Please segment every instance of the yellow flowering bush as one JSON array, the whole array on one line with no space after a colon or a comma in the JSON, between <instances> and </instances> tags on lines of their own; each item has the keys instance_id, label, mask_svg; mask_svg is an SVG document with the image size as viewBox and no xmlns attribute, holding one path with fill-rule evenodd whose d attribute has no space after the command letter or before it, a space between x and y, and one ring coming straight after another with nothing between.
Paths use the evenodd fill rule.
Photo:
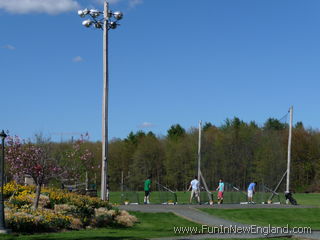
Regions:
<instances>
[{"instance_id":1,"label":"yellow flowering bush","mask_svg":"<svg viewBox=\"0 0 320 240\"><path fill-rule=\"evenodd\" d=\"M52 189L44 188L42 191L42 193L48 195L52 206L54 206L56 204L64 204L69 202L70 200L70 196L68 192L58 189Z\"/></svg>"},{"instance_id":2,"label":"yellow flowering bush","mask_svg":"<svg viewBox=\"0 0 320 240\"><path fill-rule=\"evenodd\" d=\"M27 190L25 190L16 195L14 195L8 200L9 202L10 203L19 208L29 208L33 205L35 198L36 195L33 193L31 193ZM39 200L39 207L42 208L48 207L50 205L50 201L48 196L42 195L40 195Z\"/></svg>"},{"instance_id":3,"label":"yellow flowering bush","mask_svg":"<svg viewBox=\"0 0 320 240\"><path fill-rule=\"evenodd\" d=\"M35 196L35 194L29 194L31 193L27 190L24 190L18 194L14 195L13 196L10 200L10 204L11 203L17 207L20 208L24 206L31 206L33 202L33 200Z\"/></svg>"},{"instance_id":4,"label":"yellow flowering bush","mask_svg":"<svg viewBox=\"0 0 320 240\"><path fill-rule=\"evenodd\" d=\"M15 232L26 232L26 233L59 231L65 229L79 229L87 227L123 226L128 227L133 226L137 219L126 212L113 209L109 203L98 198L68 192L64 190L47 188L43 188L39 201L39 208L36 210L32 208L35 195L35 187L24 186L11 182L4 185L4 192L6 197L5 206L6 221L9 227Z\"/></svg>"},{"instance_id":5,"label":"yellow flowering bush","mask_svg":"<svg viewBox=\"0 0 320 240\"><path fill-rule=\"evenodd\" d=\"M14 195L18 195L22 192L26 192L33 193L35 191L35 187L33 186L25 186L18 184L14 182L10 182L6 184L5 184L3 189L4 197L5 199L10 197Z\"/></svg>"},{"instance_id":6,"label":"yellow flowering bush","mask_svg":"<svg viewBox=\"0 0 320 240\"><path fill-rule=\"evenodd\" d=\"M69 229L73 220L72 217L53 212L52 210L44 209L38 210L24 209L20 209L20 211L12 210L6 210L5 213L6 218L6 222L9 228L16 232L32 233L37 232L46 232L57 231L61 229Z\"/></svg>"},{"instance_id":7,"label":"yellow flowering bush","mask_svg":"<svg viewBox=\"0 0 320 240\"><path fill-rule=\"evenodd\" d=\"M44 188L42 191L42 194L48 195L51 203L52 207L53 208L55 204L67 204L65 203L71 204L75 206L80 206L87 205L94 208L105 207L110 208L111 210L111 205L107 202L100 199L96 197L92 197L84 195L80 195L75 193L71 193L64 190Z\"/></svg>"}]
</instances>

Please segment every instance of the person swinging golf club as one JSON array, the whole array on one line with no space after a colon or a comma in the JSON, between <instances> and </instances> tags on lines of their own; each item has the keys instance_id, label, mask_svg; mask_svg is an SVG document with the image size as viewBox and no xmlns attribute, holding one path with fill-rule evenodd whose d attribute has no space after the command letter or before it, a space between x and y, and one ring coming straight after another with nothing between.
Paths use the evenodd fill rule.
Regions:
<instances>
[{"instance_id":1,"label":"person swinging golf club","mask_svg":"<svg viewBox=\"0 0 320 240\"><path fill-rule=\"evenodd\" d=\"M250 204L254 203L253 200L253 196L256 191L255 188L257 184L257 182L251 182L249 185L247 192L248 196L247 194L248 198L248 203Z\"/></svg>"},{"instance_id":2,"label":"person swinging golf club","mask_svg":"<svg viewBox=\"0 0 320 240\"><path fill-rule=\"evenodd\" d=\"M197 176L195 176L193 180L192 180L188 189L189 192L191 188L192 189L191 192L190 201L190 205L192 202L192 200L194 196L196 197L199 204L200 204L200 184L197 178Z\"/></svg>"}]
</instances>

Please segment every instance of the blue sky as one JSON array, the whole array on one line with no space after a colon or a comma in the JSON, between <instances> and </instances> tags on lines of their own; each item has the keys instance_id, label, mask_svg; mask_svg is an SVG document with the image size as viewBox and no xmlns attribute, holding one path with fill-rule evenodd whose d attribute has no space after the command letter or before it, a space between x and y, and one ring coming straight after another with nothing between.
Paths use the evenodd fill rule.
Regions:
<instances>
[{"instance_id":1,"label":"blue sky","mask_svg":"<svg viewBox=\"0 0 320 240\"><path fill-rule=\"evenodd\" d=\"M245 121L254 120L261 125L269 117L281 117L286 113L290 105L294 105L294 122L302 120L306 127L320 128L319 102L320 74L320 2L316 0L201 0L197 1L183 0L111 0L111 9L123 11L125 15L120 27L110 32L109 47L110 92L109 99L109 138L125 138L130 131L149 130L163 136L172 124L179 123L185 128L196 127L199 120L208 121L220 126L226 119L236 116ZM90 132L91 140L101 140L102 66L102 31L84 28L80 23L84 20L77 16L77 9L87 7L104 8L100 0L0 0L0 78L1 100L0 128L25 138L32 137L34 133L41 132L55 140L65 140L78 133Z\"/></svg>"}]
</instances>

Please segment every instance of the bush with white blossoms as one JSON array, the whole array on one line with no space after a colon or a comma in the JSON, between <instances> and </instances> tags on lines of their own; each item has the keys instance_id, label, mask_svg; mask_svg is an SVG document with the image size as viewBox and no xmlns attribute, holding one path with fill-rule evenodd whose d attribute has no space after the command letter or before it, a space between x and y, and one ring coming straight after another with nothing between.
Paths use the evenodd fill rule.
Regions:
<instances>
[{"instance_id":1,"label":"bush with white blossoms","mask_svg":"<svg viewBox=\"0 0 320 240\"><path fill-rule=\"evenodd\" d=\"M115 225L125 227L130 227L132 226L138 221L136 217L131 215L126 211L122 210L123 211L115 210L113 209L109 210L105 208L99 208L95 210L94 226L99 227L107 225Z\"/></svg>"},{"instance_id":2,"label":"bush with white blossoms","mask_svg":"<svg viewBox=\"0 0 320 240\"><path fill-rule=\"evenodd\" d=\"M132 215L131 215L126 211L123 210L119 212L121 213L115 217L115 219L117 223L117 224L127 227L131 227L138 221L136 217Z\"/></svg>"}]
</instances>

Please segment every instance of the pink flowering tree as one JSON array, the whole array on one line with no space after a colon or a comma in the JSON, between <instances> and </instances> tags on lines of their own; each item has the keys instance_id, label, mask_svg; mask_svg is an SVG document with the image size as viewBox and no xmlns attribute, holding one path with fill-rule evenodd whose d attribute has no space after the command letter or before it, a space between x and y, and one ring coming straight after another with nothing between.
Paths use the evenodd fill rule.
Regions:
<instances>
[{"instance_id":1,"label":"pink flowering tree","mask_svg":"<svg viewBox=\"0 0 320 240\"><path fill-rule=\"evenodd\" d=\"M83 179L86 173L91 172L92 172L96 167L94 163L94 154L88 147L88 142L89 138L88 134L84 134L86 135L81 135L80 139L77 140L73 142L70 150L65 153L65 158L63 166L63 168L66 172L68 179L72 179L79 182Z\"/></svg>"},{"instance_id":2,"label":"pink flowering tree","mask_svg":"<svg viewBox=\"0 0 320 240\"><path fill-rule=\"evenodd\" d=\"M34 180L36 187L36 196L34 202L34 209L38 208L38 206L41 190L41 186L52 178L57 177L62 171L55 160L51 156L51 145L49 141L37 141L37 143L33 143L30 141L22 141L18 136L13 137L9 136L7 139L6 155L5 155L9 170L10 173L17 182L22 183L24 180L24 176L29 175Z\"/></svg>"}]
</instances>

